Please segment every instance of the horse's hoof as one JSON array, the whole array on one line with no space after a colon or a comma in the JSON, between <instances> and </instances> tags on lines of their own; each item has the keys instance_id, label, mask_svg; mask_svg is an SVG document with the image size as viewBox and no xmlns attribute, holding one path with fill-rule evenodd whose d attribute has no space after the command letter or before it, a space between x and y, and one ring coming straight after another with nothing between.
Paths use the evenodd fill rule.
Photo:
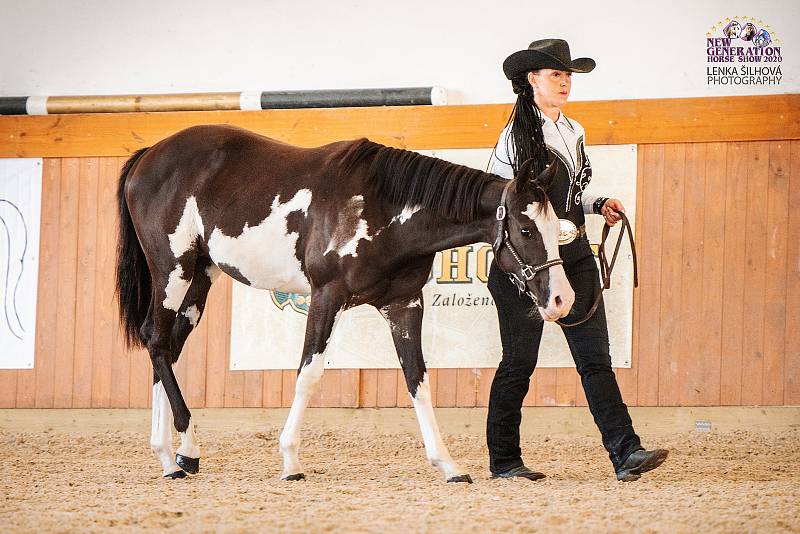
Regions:
<instances>
[{"instance_id":1,"label":"horse's hoof","mask_svg":"<svg viewBox=\"0 0 800 534\"><path fill-rule=\"evenodd\" d=\"M296 481L305 480L305 476L304 473L295 473L297 474L292 474L283 476L282 475L281 480L288 481Z\"/></svg>"},{"instance_id":2,"label":"horse's hoof","mask_svg":"<svg viewBox=\"0 0 800 534\"><path fill-rule=\"evenodd\" d=\"M469 474L465 474L463 475L455 476L448 479L447 480L448 483L467 483L472 484L473 482Z\"/></svg>"},{"instance_id":3,"label":"horse's hoof","mask_svg":"<svg viewBox=\"0 0 800 534\"><path fill-rule=\"evenodd\" d=\"M193 458L181 455L182 454L176 454L176 463L187 473L191 474L195 474L199 472L199 458Z\"/></svg>"},{"instance_id":4,"label":"horse's hoof","mask_svg":"<svg viewBox=\"0 0 800 534\"><path fill-rule=\"evenodd\" d=\"M172 473L164 475L164 478L175 479L180 479L185 478L188 476L186 472L182 470L179 470Z\"/></svg>"}]
</instances>

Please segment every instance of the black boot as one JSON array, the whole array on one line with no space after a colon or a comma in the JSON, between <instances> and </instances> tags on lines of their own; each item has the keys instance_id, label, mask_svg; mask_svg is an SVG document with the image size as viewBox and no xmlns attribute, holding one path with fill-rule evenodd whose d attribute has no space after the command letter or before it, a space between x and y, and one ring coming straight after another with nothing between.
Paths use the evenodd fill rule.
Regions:
<instances>
[{"instance_id":1,"label":"black boot","mask_svg":"<svg viewBox=\"0 0 800 534\"><path fill-rule=\"evenodd\" d=\"M668 451L663 449L657 449L652 451L648 451L644 449L638 449L631 454L628 458L616 472L617 480L626 482L638 480L642 473L655 469L663 463L668 455Z\"/></svg>"},{"instance_id":2,"label":"black boot","mask_svg":"<svg viewBox=\"0 0 800 534\"><path fill-rule=\"evenodd\" d=\"M533 471L523 465L521 466L515 467L503 472L496 473L492 473L492 478L512 478L516 477L525 478L533 481L545 478L543 473Z\"/></svg>"}]
</instances>

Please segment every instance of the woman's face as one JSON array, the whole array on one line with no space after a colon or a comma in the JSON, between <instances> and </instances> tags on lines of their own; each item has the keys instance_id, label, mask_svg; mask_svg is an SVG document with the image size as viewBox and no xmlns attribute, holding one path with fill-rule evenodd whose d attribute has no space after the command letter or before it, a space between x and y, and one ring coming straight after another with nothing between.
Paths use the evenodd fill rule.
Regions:
<instances>
[{"instance_id":1,"label":"woman's face","mask_svg":"<svg viewBox=\"0 0 800 534\"><path fill-rule=\"evenodd\" d=\"M541 69L528 73L528 80L533 88L536 101L540 107L553 107L560 108L567 102L571 88L571 72L551 69Z\"/></svg>"}]
</instances>

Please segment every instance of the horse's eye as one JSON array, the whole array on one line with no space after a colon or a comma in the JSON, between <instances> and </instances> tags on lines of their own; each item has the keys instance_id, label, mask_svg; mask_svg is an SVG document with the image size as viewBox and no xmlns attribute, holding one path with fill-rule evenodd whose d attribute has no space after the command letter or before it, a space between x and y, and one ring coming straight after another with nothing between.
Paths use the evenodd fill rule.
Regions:
<instances>
[{"instance_id":1,"label":"horse's eye","mask_svg":"<svg viewBox=\"0 0 800 534\"><path fill-rule=\"evenodd\" d=\"M530 229L524 228L520 231L522 235L522 236L526 238L530 238L532 235Z\"/></svg>"}]
</instances>

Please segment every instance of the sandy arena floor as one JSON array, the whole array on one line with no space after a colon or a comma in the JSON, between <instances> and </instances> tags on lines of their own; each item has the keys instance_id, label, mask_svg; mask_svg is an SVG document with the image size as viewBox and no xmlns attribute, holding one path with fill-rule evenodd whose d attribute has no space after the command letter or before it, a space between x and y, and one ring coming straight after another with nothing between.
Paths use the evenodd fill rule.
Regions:
<instances>
[{"instance_id":1,"label":"sandy arena floor","mask_svg":"<svg viewBox=\"0 0 800 534\"><path fill-rule=\"evenodd\" d=\"M553 435L523 440L527 464L549 474L543 482L489 480L484 441L479 432L445 436L451 452L476 480L473 485L447 484L425 463L421 440L405 428L398 432L378 431L368 425L331 428L313 421L305 428L302 452L307 481L279 482L278 425L272 425L259 432L197 428L204 454L200 474L185 480L162 480L158 463L148 448L148 426L139 430L55 429L28 431L0 430L0 529L4 532L132 531L172 529L188 532L214 531L467 532L507 531L584 532L800 532L800 428L783 432L688 432L658 436L657 445L671 449L671 456L661 468L632 483L616 483L598 437Z\"/></svg>"}]
</instances>

